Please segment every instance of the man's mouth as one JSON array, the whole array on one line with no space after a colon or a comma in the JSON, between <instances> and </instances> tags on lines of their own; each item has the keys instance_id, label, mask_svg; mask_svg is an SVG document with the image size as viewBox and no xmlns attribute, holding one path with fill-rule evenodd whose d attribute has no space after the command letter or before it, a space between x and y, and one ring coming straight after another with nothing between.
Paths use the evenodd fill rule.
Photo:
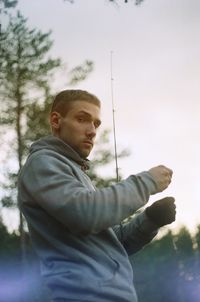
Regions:
<instances>
[{"instance_id":1,"label":"man's mouth","mask_svg":"<svg viewBox=\"0 0 200 302\"><path fill-rule=\"evenodd\" d=\"M93 142L89 140L87 140L83 142L84 144L89 145L93 147Z\"/></svg>"}]
</instances>

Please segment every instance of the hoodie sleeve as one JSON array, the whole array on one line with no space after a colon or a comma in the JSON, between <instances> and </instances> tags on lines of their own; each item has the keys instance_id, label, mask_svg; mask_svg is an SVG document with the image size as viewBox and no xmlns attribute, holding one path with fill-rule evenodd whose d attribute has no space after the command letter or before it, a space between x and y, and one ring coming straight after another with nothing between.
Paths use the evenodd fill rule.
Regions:
<instances>
[{"instance_id":1,"label":"hoodie sleeve","mask_svg":"<svg viewBox=\"0 0 200 302\"><path fill-rule=\"evenodd\" d=\"M158 226L153 223L147 216L145 211L136 214L127 222L120 225L114 226L113 229L116 234L118 238L121 242L126 250L129 256L135 253L141 249L147 244L157 235L158 231Z\"/></svg>"},{"instance_id":2,"label":"hoodie sleeve","mask_svg":"<svg viewBox=\"0 0 200 302\"><path fill-rule=\"evenodd\" d=\"M43 208L46 212L68 228L71 232L83 234L97 233L103 230L118 224L123 220L128 217L145 204L147 203L151 194L157 193L156 183L148 172L143 172L136 175L131 175L125 180L117 184L106 188L94 190L88 189L84 185L76 176L70 166L64 164L55 157L44 154L39 154L29 159L28 163L24 168L19 179L19 198L22 208L24 204L32 206L36 204Z\"/></svg>"}]
</instances>

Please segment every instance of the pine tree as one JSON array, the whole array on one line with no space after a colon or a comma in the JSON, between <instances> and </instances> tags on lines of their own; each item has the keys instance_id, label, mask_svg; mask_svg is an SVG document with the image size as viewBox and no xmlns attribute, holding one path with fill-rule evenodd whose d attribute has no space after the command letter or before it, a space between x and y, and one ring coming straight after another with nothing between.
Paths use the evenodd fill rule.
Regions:
<instances>
[{"instance_id":1,"label":"pine tree","mask_svg":"<svg viewBox=\"0 0 200 302\"><path fill-rule=\"evenodd\" d=\"M1 103L0 124L3 129L3 127L8 131L13 131L15 138L11 147L16 156L18 165L17 171L9 175L11 181L10 186L12 192L12 185L14 190L12 194L5 196L2 200L3 205L11 205L16 204L16 180L18 172L21 168L25 153L25 145L23 137L26 130L26 118L27 110L30 104L35 102L36 98L31 96L30 91L32 92L32 95L42 95L47 89L50 77L54 71L61 63L59 59L53 59L46 57L53 43L50 38L51 32L43 33L35 29L29 29L26 19L22 16L19 11L15 17L9 16L9 21L5 30L1 33L0 40L1 47L0 48L0 99ZM22 216L20 213L20 220L19 231L21 235L23 251L24 249L24 229Z\"/></svg>"}]
</instances>

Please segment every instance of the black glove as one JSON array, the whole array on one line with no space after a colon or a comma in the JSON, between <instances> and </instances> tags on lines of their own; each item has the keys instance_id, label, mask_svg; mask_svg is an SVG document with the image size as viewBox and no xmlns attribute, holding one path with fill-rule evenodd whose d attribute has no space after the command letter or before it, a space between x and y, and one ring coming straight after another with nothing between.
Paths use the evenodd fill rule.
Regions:
<instances>
[{"instance_id":1,"label":"black glove","mask_svg":"<svg viewBox=\"0 0 200 302\"><path fill-rule=\"evenodd\" d=\"M159 200L155 202L150 206L145 209L146 213L149 218L150 219L158 226L160 227L171 223L174 221L175 221L176 211L175 199L172 197L166 197L164 198Z\"/></svg>"}]
</instances>

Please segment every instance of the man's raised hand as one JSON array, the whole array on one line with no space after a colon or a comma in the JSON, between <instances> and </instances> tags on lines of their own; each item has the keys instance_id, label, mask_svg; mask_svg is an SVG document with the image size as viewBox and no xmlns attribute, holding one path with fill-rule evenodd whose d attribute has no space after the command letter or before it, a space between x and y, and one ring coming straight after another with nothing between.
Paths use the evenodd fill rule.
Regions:
<instances>
[{"instance_id":1,"label":"man's raised hand","mask_svg":"<svg viewBox=\"0 0 200 302\"><path fill-rule=\"evenodd\" d=\"M157 192L161 192L167 188L171 182L173 171L165 166L163 165L159 165L159 166L151 168L148 172L150 173L157 185Z\"/></svg>"}]
</instances>

